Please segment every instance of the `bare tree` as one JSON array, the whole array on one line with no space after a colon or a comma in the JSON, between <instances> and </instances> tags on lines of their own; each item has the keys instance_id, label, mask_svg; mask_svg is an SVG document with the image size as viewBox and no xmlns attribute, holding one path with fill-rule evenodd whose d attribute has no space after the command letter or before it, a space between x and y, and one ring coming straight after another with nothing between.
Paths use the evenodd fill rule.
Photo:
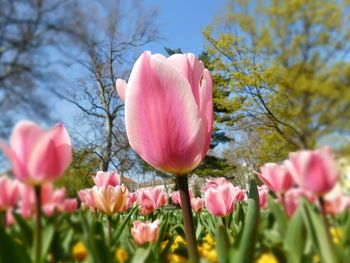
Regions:
<instances>
[{"instance_id":1,"label":"bare tree","mask_svg":"<svg viewBox=\"0 0 350 263\"><path fill-rule=\"evenodd\" d=\"M47 109L47 101L42 99L42 91L46 89L48 80L50 73L49 69L53 62L52 51L55 48L61 33L59 25L67 18L67 9L73 2L73 0L0 0L0 113L0 137L5 136L12 127L14 121L20 117L48 119L49 113Z\"/></svg>"},{"instance_id":2,"label":"bare tree","mask_svg":"<svg viewBox=\"0 0 350 263\"><path fill-rule=\"evenodd\" d=\"M75 60L80 66L79 79L78 83L73 83L71 87L62 91L55 91L59 96L75 105L83 113L84 119L79 119L79 123L88 126L89 132L81 136L83 143L82 147L90 149L99 159L99 169L105 171L111 166L120 170L126 170L133 165L133 154L130 149L126 138L121 110L123 106L116 92L115 84L117 77L123 77L128 71L140 47L158 38L158 32L155 23L156 14L154 10L146 10L138 2L106 1L88 1L80 2L72 12L73 16L72 24L65 27L70 29L71 39L75 46L74 50L79 58ZM72 56L67 50L62 50Z\"/></svg>"}]
</instances>

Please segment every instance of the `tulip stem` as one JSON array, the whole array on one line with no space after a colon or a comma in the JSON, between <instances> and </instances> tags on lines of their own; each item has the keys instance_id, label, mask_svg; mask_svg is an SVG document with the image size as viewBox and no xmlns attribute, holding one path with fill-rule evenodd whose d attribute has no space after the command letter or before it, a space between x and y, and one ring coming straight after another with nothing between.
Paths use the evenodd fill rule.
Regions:
<instances>
[{"instance_id":1,"label":"tulip stem","mask_svg":"<svg viewBox=\"0 0 350 263\"><path fill-rule=\"evenodd\" d=\"M188 245L189 262L194 263L199 263L199 256L198 252L196 236L195 235L194 222L191 209L190 199L188 185L188 175L183 175L181 176L176 176L176 182L179 190L181 207L183 215L187 245Z\"/></svg>"},{"instance_id":2,"label":"tulip stem","mask_svg":"<svg viewBox=\"0 0 350 263\"><path fill-rule=\"evenodd\" d=\"M329 225L326 212L325 207L325 203L323 197L319 197L319 201L321 209L321 214L322 216L325 229L330 243L332 243L332 239L331 237Z\"/></svg>"},{"instance_id":3,"label":"tulip stem","mask_svg":"<svg viewBox=\"0 0 350 263\"><path fill-rule=\"evenodd\" d=\"M36 202L36 218L35 237L35 263L40 263L41 261L41 240L42 236L41 232L42 228L41 223L41 187L40 185L34 187Z\"/></svg>"},{"instance_id":4,"label":"tulip stem","mask_svg":"<svg viewBox=\"0 0 350 263\"><path fill-rule=\"evenodd\" d=\"M108 226L108 244L110 248L112 244L112 216L107 216Z\"/></svg>"},{"instance_id":5,"label":"tulip stem","mask_svg":"<svg viewBox=\"0 0 350 263\"><path fill-rule=\"evenodd\" d=\"M4 211L0 211L0 223L1 227L5 227L4 228L6 227L6 212Z\"/></svg>"}]
</instances>

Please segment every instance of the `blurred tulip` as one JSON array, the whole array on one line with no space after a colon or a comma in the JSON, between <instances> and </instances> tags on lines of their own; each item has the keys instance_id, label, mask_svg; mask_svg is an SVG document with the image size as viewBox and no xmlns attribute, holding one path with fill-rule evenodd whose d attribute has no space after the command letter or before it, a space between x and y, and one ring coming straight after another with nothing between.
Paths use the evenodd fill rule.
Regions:
<instances>
[{"instance_id":1,"label":"blurred tulip","mask_svg":"<svg viewBox=\"0 0 350 263\"><path fill-rule=\"evenodd\" d=\"M292 217L298 207L300 197L304 197L305 198L311 203L315 203L317 199L316 196L311 193L299 188L292 188L286 192L284 198L284 202L285 210L288 216L288 217Z\"/></svg>"},{"instance_id":2,"label":"blurred tulip","mask_svg":"<svg viewBox=\"0 0 350 263\"><path fill-rule=\"evenodd\" d=\"M191 198L191 206L195 213L198 213L202 211L204 206L204 199L202 198Z\"/></svg>"},{"instance_id":3,"label":"blurred tulip","mask_svg":"<svg viewBox=\"0 0 350 263\"><path fill-rule=\"evenodd\" d=\"M332 189L335 185L339 177L339 174L336 163L332 156L332 153L329 147L324 147L323 149L311 151L307 151L305 150L288 154L290 159L285 161L285 164L291 173L295 181L301 188L305 190L313 193L317 195L322 195L326 193Z\"/></svg>"},{"instance_id":4,"label":"blurred tulip","mask_svg":"<svg viewBox=\"0 0 350 263\"><path fill-rule=\"evenodd\" d=\"M12 208L16 203L19 196L19 185L18 181L14 180L11 179L5 176L1 176L0 179L0 211L5 211Z\"/></svg>"},{"instance_id":5,"label":"blurred tulip","mask_svg":"<svg viewBox=\"0 0 350 263\"><path fill-rule=\"evenodd\" d=\"M138 193L136 192L130 193L129 191L128 202L128 207L132 207L137 201L137 199Z\"/></svg>"},{"instance_id":6,"label":"blurred tulip","mask_svg":"<svg viewBox=\"0 0 350 263\"><path fill-rule=\"evenodd\" d=\"M79 198L82 203L82 207L85 208L89 208L94 211L95 209L95 203L92 192L92 188L87 188L79 191L78 194Z\"/></svg>"},{"instance_id":7,"label":"blurred tulip","mask_svg":"<svg viewBox=\"0 0 350 263\"><path fill-rule=\"evenodd\" d=\"M180 195L179 191L175 191L171 193L170 196L173 203L173 204L181 206L180 201ZM191 188L189 191L189 194L191 201L193 197L193 192Z\"/></svg>"},{"instance_id":8,"label":"blurred tulip","mask_svg":"<svg viewBox=\"0 0 350 263\"><path fill-rule=\"evenodd\" d=\"M138 192L138 200L139 204L142 208L143 214L151 212L161 207L166 205L168 197L162 186L158 186L156 187L152 187L139 189Z\"/></svg>"},{"instance_id":9,"label":"blurred tulip","mask_svg":"<svg viewBox=\"0 0 350 263\"><path fill-rule=\"evenodd\" d=\"M237 198L240 194L238 188L236 188L230 183L225 183L227 184L220 185L215 188L209 188L205 193L205 205L208 211L214 215L217 216L223 217L227 216L233 212Z\"/></svg>"},{"instance_id":10,"label":"blurred tulip","mask_svg":"<svg viewBox=\"0 0 350 263\"><path fill-rule=\"evenodd\" d=\"M209 71L204 66L193 54L176 54L166 58L158 53L153 55L149 52L144 52L137 60L132 70L128 83L122 80L117 80L116 84L119 95L122 101L125 97L125 116L126 130L130 145L145 161L155 168L179 176L186 174L198 166L205 156L208 150L212 129L213 118L212 97L212 81Z\"/></svg>"},{"instance_id":11,"label":"blurred tulip","mask_svg":"<svg viewBox=\"0 0 350 263\"><path fill-rule=\"evenodd\" d=\"M121 184L121 180L119 174L116 172L108 172L98 171L96 175L96 176L93 177L93 180L95 184L97 187L101 187L110 185L112 186L116 186Z\"/></svg>"},{"instance_id":12,"label":"blurred tulip","mask_svg":"<svg viewBox=\"0 0 350 263\"><path fill-rule=\"evenodd\" d=\"M275 163L268 163L260 167L261 173L255 172L256 174L259 178L265 185L269 187L270 190L276 193L283 193L293 187L294 182L292 177L288 169L284 165L280 165Z\"/></svg>"},{"instance_id":13,"label":"blurred tulip","mask_svg":"<svg viewBox=\"0 0 350 263\"><path fill-rule=\"evenodd\" d=\"M206 180L206 184L203 186L202 191L205 192L210 188L214 188L215 189L219 186L228 183L230 183L226 178L222 177L217 177L219 178L207 179Z\"/></svg>"},{"instance_id":14,"label":"blurred tulip","mask_svg":"<svg viewBox=\"0 0 350 263\"><path fill-rule=\"evenodd\" d=\"M11 160L13 172L17 179L27 184L34 185L40 185L46 182L52 181L56 179L67 169L72 159L72 153L70 137L62 124L59 124L47 131L42 130L39 126L32 122L28 121L21 121L14 128L10 138L10 147L1 141L0 142L0 146L9 160Z\"/></svg>"},{"instance_id":15,"label":"blurred tulip","mask_svg":"<svg viewBox=\"0 0 350 263\"><path fill-rule=\"evenodd\" d=\"M350 207L350 196L344 195L342 188L340 184L341 183L337 183L333 189L328 193L324 196L324 208L326 212L327 213L335 215L341 213Z\"/></svg>"},{"instance_id":16,"label":"blurred tulip","mask_svg":"<svg viewBox=\"0 0 350 263\"><path fill-rule=\"evenodd\" d=\"M263 185L258 187L259 200L259 204L260 208L265 209L267 206L267 201L269 190L267 186L265 185Z\"/></svg>"},{"instance_id":17,"label":"blurred tulip","mask_svg":"<svg viewBox=\"0 0 350 263\"><path fill-rule=\"evenodd\" d=\"M114 187L109 185L109 186L100 187L94 186L92 189L92 194L96 208L101 212L109 216L115 213L120 212L125 212L128 208L128 189L123 185L119 185Z\"/></svg>"},{"instance_id":18,"label":"blurred tulip","mask_svg":"<svg viewBox=\"0 0 350 263\"><path fill-rule=\"evenodd\" d=\"M134 239L136 244L141 245L142 245L148 242L154 243L157 239L159 234L160 221L158 219L153 222L152 223L147 221L148 222L135 221L133 222L133 226L131 229L131 233Z\"/></svg>"},{"instance_id":19,"label":"blurred tulip","mask_svg":"<svg viewBox=\"0 0 350 263\"><path fill-rule=\"evenodd\" d=\"M74 198L68 198L70 199L65 199L63 203L63 211L66 212L71 213L77 210L78 206L77 200Z\"/></svg>"},{"instance_id":20,"label":"blurred tulip","mask_svg":"<svg viewBox=\"0 0 350 263\"><path fill-rule=\"evenodd\" d=\"M16 223L15 219L13 215L13 211L12 209L8 209L6 212L6 226L11 226L15 224Z\"/></svg>"}]
</instances>

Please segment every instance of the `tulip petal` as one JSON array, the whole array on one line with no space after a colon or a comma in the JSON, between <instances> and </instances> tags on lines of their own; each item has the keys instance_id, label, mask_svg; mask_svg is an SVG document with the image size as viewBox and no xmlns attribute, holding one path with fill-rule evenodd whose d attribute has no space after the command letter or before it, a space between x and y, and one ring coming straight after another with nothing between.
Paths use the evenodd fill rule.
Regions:
<instances>
[{"instance_id":1,"label":"tulip petal","mask_svg":"<svg viewBox=\"0 0 350 263\"><path fill-rule=\"evenodd\" d=\"M208 211L214 215L217 216L222 216L220 217L226 216L226 212L227 212L225 203L220 193L215 189L210 188L210 189L207 190L205 194L205 205Z\"/></svg>"},{"instance_id":2,"label":"tulip petal","mask_svg":"<svg viewBox=\"0 0 350 263\"><path fill-rule=\"evenodd\" d=\"M191 87L191 89L197 105L199 109L200 105L200 93L199 89L200 85L200 81L202 77L204 66L203 62L197 59L194 54L188 53L186 55L180 54L175 54L169 57L168 60L174 67L175 69L179 70L188 81Z\"/></svg>"},{"instance_id":3,"label":"tulip petal","mask_svg":"<svg viewBox=\"0 0 350 263\"><path fill-rule=\"evenodd\" d=\"M202 148L205 140L205 135L202 129L202 123L199 114L198 109L193 96L188 81L165 60L158 57L151 57L150 52L145 52L137 61L130 76L126 97L125 114L127 135L131 146L144 160L153 166L161 170L177 173L185 173L197 167L202 158L198 154Z\"/></svg>"},{"instance_id":4,"label":"tulip petal","mask_svg":"<svg viewBox=\"0 0 350 263\"><path fill-rule=\"evenodd\" d=\"M38 125L33 122L29 121L19 121L14 128L10 138L10 143L11 147L16 154L18 159L22 161L20 162L26 163L31 152L36 143L37 139L41 137L45 133Z\"/></svg>"},{"instance_id":5,"label":"tulip petal","mask_svg":"<svg viewBox=\"0 0 350 263\"><path fill-rule=\"evenodd\" d=\"M118 78L116 82L116 86L117 92L119 96L120 99L124 102L125 102L125 94L127 86L127 84L125 80L121 79Z\"/></svg>"}]
</instances>

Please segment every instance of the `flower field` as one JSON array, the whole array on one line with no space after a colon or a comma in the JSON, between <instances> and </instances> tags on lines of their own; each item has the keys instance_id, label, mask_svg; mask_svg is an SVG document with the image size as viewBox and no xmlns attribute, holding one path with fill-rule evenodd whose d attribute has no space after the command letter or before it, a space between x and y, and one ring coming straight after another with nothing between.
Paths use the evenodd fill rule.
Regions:
<instances>
[{"instance_id":1,"label":"flower field","mask_svg":"<svg viewBox=\"0 0 350 263\"><path fill-rule=\"evenodd\" d=\"M70 136L63 125L59 124L47 130L30 121L21 121L14 127L8 143L0 140L0 146L12 166L13 177L0 177L0 206L1 216L0 239L0 262L152 262L296 262L348 262L350 257L350 196L342 189L340 169L329 147L313 150L302 150L290 153L288 159L280 163L267 163L255 172L256 178L245 188L234 185L226 178L207 178L206 183L197 196L188 185L188 176L201 163L208 151L213 124L212 80L209 72L193 54L176 54L166 58L162 55L145 52L136 61L128 82L118 79L116 85L119 96L125 104L125 125L130 146L140 157L157 170L173 174L177 189L168 194L162 186L142 188L132 192L122 182L121 176L116 171L98 171L92 178L95 186L79 190L76 194L77 198L67 198L64 186L55 190L54 183L68 168L72 160L72 144Z\"/></svg>"}]
</instances>

